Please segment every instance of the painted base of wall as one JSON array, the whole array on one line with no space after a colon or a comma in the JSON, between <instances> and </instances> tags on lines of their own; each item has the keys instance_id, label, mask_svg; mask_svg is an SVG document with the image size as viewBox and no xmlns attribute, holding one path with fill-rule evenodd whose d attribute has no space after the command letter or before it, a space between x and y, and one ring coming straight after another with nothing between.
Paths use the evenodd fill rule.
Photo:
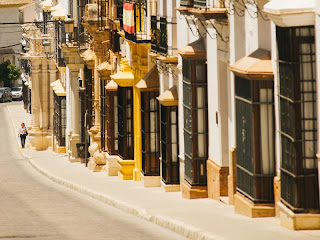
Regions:
<instances>
[{"instance_id":1,"label":"painted base of wall","mask_svg":"<svg viewBox=\"0 0 320 240\"><path fill-rule=\"evenodd\" d=\"M30 129L32 130L28 131L29 135L28 135L30 143L30 144L28 147L32 150L40 151L45 150L52 146L52 132L43 131L35 129Z\"/></svg>"},{"instance_id":2,"label":"painted base of wall","mask_svg":"<svg viewBox=\"0 0 320 240\"><path fill-rule=\"evenodd\" d=\"M207 186L191 186L185 179L182 183L182 197L188 199L206 198L208 197L208 195Z\"/></svg>"},{"instance_id":3,"label":"painted base of wall","mask_svg":"<svg viewBox=\"0 0 320 240\"><path fill-rule=\"evenodd\" d=\"M294 230L309 230L320 229L320 214L297 214L293 212L283 204L280 202L276 203L278 204L280 212L280 222L281 226Z\"/></svg>"},{"instance_id":4,"label":"painted base of wall","mask_svg":"<svg viewBox=\"0 0 320 240\"><path fill-rule=\"evenodd\" d=\"M135 168L134 167L133 174L133 180L136 181L141 181L141 169Z\"/></svg>"},{"instance_id":5,"label":"painted base of wall","mask_svg":"<svg viewBox=\"0 0 320 240\"><path fill-rule=\"evenodd\" d=\"M80 142L79 137L79 135L74 135L72 134L69 138L69 142L68 144L69 148L68 153L69 161L72 162L79 162L82 160L78 158L77 157L77 151L76 144Z\"/></svg>"},{"instance_id":6,"label":"painted base of wall","mask_svg":"<svg viewBox=\"0 0 320 240\"><path fill-rule=\"evenodd\" d=\"M120 158L117 159L117 164L120 170L118 171L118 175L119 179L124 180L132 180L133 178L133 172L135 165L135 161L133 160L123 160Z\"/></svg>"},{"instance_id":7,"label":"painted base of wall","mask_svg":"<svg viewBox=\"0 0 320 240\"><path fill-rule=\"evenodd\" d=\"M228 196L228 181L229 167L222 167L220 166L215 162L211 159L207 159L207 184L208 198L212 198L212 199L220 201L220 196Z\"/></svg>"},{"instance_id":8,"label":"painted base of wall","mask_svg":"<svg viewBox=\"0 0 320 240\"><path fill-rule=\"evenodd\" d=\"M236 171L236 150L234 147L230 152L229 172L228 179L228 204L233 205L234 203L234 196L236 193L237 178Z\"/></svg>"},{"instance_id":9,"label":"painted base of wall","mask_svg":"<svg viewBox=\"0 0 320 240\"><path fill-rule=\"evenodd\" d=\"M180 184L168 184L164 183L161 179L161 187L163 188L165 192L179 192L180 190Z\"/></svg>"},{"instance_id":10,"label":"painted base of wall","mask_svg":"<svg viewBox=\"0 0 320 240\"><path fill-rule=\"evenodd\" d=\"M253 218L264 217L274 217L275 215L275 209L274 204L255 204L247 198L245 197L241 194L237 192L234 197L234 208L236 213Z\"/></svg>"},{"instance_id":11,"label":"painted base of wall","mask_svg":"<svg viewBox=\"0 0 320 240\"><path fill-rule=\"evenodd\" d=\"M106 171L108 176L118 176L118 171L120 171L120 169L118 165L117 166L117 161L119 157L114 155L110 155L107 153L106 152L107 162L106 167Z\"/></svg>"},{"instance_id":12,"label":"painted base of wall","mask_svg":"<svg viewBox=\"0 0 320 240\"><path fill-rule=\"evenodd\" d=\"M145 188L152 187L159 187L161 186L160 181L161 181L161 177L159 176L145 176L142 172L141 175L141 181L143 185Z\"/></svg>"},{"instance_id":13,"label":"painted base of wall","mask_svg":"<svg viewBox=\"0 0 320 240\"><path fill-rule=\"evenodd\" d=\"M279 176L275 176L277 177L274 177L274 191L275 207L275 216L278 217L280 216L280 208L278 204L280 202L281 188L281 180Z\"/></svg>"}]
</instances>

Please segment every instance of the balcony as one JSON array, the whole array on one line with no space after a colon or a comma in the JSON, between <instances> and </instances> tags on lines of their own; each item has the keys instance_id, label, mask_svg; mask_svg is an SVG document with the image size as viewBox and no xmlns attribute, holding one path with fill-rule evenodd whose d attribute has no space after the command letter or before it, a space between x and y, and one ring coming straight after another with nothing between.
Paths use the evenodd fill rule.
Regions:
<instances>
[{"instance_id":1,"label":"balcony","mask_svg":"<svg viewBox=\"0 0 320 240\"><path fill-rule=\"evenodd\" d=\"M158 23L157 16L151 16L151 47L152 51L165 55L167 55L168 48L167 41L168 41L167 36L167 22L166 18L162 17L160 17L160 21L159 22L160 28L158 28Z\"/></svg>"},{"instance_id":2,"label":"balcony","mask_svg":"<svg viewBox=\"0 0 320 240\"><path fill-rule=\"evenodd\" d=\"M227 11L224 0L213 0L212 4L209 1L205 0L182 0L180 3L180 7L176 8L181 14L188 15L194 15L198 18L202 20L217 19L227 19Z\"/></svg>"}]
</instances>

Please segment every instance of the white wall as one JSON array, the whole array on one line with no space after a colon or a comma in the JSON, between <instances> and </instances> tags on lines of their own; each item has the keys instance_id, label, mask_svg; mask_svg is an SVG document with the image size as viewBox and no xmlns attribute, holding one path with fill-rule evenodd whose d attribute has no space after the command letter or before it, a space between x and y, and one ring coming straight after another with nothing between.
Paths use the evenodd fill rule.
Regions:
<instances>
[{"instance_id":1,"label":"white wall","mask_svg":"<svg viewBox=\"0 0 320 240\"><path fill-rule=\"evenodd\" d=\"M0 28L0 47L8 46L10 45L19 44L22 37L22 33L21 28L19 24L14 24L16 25L1 25ZM4 22L2 23L8 22L19 22L19 15L20 15L18 6L14 8L0 8L0 22ZM18 46L10 47L16 52L20 52L21 50L21 45L16 45ZM18 60L16 56L13 60L7 57L4 58L9 59L11 60L9 61L19 66ZM3 61L3 57L1 57L2 59Z\"/></svg>"}]
</instances>

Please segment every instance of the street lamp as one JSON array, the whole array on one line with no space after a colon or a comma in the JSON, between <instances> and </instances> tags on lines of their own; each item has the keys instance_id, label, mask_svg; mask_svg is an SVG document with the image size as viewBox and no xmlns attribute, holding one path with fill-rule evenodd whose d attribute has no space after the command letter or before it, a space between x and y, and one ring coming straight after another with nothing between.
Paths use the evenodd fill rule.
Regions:
<instances>
[{"instance_id":1,"label":"street lamp","mask_svg":"<svg viewBox=\"0 0 320 240\"><path fill-rule=\"evenodd\" d=\"M74 20L71 18L67 18L67 20L66 18L64 22L65 26L65 31L68 35L69 37L68 39L70 43L72 39L73 30L74 32Z\"/></svg>"},{"instance_id":2,"label":"street lamp","mask_svg":"<svg viewBox=\"0 0 320 240\"><path fill-rule=\"evenodd\" d=\"M47 59L49 57L50 51L50 45L51 45L49 41L48 40L44 40L42 43L44 50L44 54L45 52Z\"/></svg>"}]
</instances>

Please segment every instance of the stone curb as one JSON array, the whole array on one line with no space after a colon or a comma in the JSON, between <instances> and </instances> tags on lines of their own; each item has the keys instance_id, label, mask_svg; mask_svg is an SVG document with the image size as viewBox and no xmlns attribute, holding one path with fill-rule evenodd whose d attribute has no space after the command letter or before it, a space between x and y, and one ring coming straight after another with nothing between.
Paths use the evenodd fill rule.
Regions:
<instances>
[{"instance_id":1,"label":"stone curb","mask_svg":"<svg viewBox=\"0 0 320 240\"><path fill-rule=\"evenodd\" d=\"M187 225L180 221L172 219L167 217L149 214L146 209L140 208L129 204L119 200L114 199L109 196L92 190L69 181L63 178L54 175L45 170L35 163L34 160L25 154L24 151L20 151L23 156L30 164L34 169L54 182L75 191L100 201L111 206L145 220L148 221L175 232L187 238L195 240L217 240L222 238L209 233L195 227ZM14 122L11 113L7 105L7 109L12 122L13 127L15 130ZM19 143L17 139L17 143L19 147Z\"/></svg>"}]
</instances>

